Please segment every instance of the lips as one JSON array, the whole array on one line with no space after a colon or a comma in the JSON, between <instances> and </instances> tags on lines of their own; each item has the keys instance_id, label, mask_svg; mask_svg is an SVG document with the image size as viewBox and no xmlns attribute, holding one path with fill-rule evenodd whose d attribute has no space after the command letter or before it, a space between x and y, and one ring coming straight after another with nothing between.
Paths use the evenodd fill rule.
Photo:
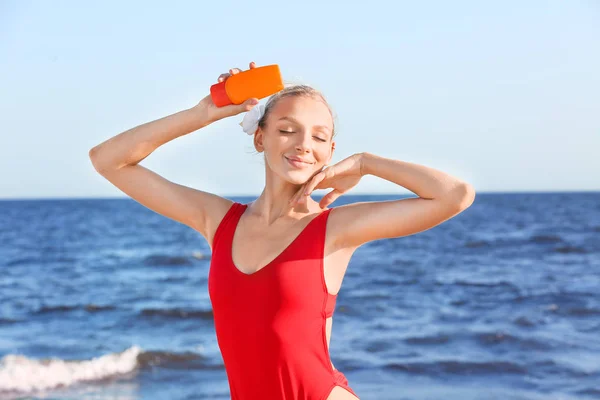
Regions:
<instances>
[{"instance_id":1,"label":"lips","mask_svg":"<svg viewBox=\"0 0 600 400\"><path fill-rule=\"evenodd\" d=\"M294 167L294 168L305 169L303 168L308 168L314 163L309 163L302 161L298 161L297 158L289 158L284 156L290 165Z\"/></svg>"},{"instance_id":2,"label":"lips","mask_svg":"<svg viewBox=\"0 0 600 400\"><path fill-rule=\"evenodd\" d=\"M294 157L285 157L289 160L293 161L302 162L308 164L312 164L312 162L308 162L300 158Z\"/></svg>"}]
</instances>

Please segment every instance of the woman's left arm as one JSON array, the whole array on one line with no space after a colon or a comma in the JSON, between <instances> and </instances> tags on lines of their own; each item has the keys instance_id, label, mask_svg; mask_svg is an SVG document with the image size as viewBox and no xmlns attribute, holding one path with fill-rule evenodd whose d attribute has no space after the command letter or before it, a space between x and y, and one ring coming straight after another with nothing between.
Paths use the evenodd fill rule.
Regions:
<instances>
[{"instance_id":1,"label":"woman's left arm","mask_svg":"<svg viewBox=\"0 0 600 400\"><path fill-rule=\"evenodd\" d=\"M426 166L394 159L390 159L382 157L369 153L360 153L361 175L373 175L397 184L417 194L421 199L432 200L439 199L457 205L461 208L468 208L474 200L475 193L471 185L450 175L435 169Z\"/></svg>"},{"instance_id":2,"label":"woman's left arm","mask_svg":"<svg viewBox=\"0 0 600 400\"><path fill-rule=\"evenodd\" d=\"M313 189L334 187L333 191L326 195L321 202L321 208L332 202L340 195L356 184L363 175L373 175L397 184L417 194L418 198L408 198L390 201L360 202L339 206L329 218L335 220L331 224L337 248L356 248L367 242L380 239L406 236L430 229L455 216L467 208L475 201L475 191L471 185L459 179L429 167L399 160L385 158L369 153L358 153L315 176L305 189L309 195Z\"/></svg>"}]
</instances>

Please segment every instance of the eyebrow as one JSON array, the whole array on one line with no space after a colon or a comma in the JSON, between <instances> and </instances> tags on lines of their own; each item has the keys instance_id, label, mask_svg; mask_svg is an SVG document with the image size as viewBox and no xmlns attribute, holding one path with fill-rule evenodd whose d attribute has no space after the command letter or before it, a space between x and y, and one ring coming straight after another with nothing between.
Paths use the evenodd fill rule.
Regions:
<instances>
[{"instance_id":1,"label":"eyebrow","mask_svg":"<svg viewBox=\"0 0 600 400\"><path fill-rule=\"evenodd\" d=\"M283 120L287 120L295 123L300 124L300 122L294 118L292 117L285 116L280 118L279 117L278 121ZM330 128L324 125L317 125L313 126L316 128L320 128L330 131Z\"/></svg>"}]
</instances>

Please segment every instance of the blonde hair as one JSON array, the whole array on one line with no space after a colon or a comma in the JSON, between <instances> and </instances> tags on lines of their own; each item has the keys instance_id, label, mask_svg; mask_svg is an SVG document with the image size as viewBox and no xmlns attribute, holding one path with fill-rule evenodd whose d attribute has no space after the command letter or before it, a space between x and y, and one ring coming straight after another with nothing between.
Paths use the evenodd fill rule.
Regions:
<instances>
[{"instance_id":1,"label":"blonde hair","mask_svg":"<svg viewBox=\"0 0 600 400\"><path fill-rule=\"evenodd\" d=\"M302 84L293 84L290 86L284 87L284 89L272 95L266 103L264 113L258 122L258 126L263 130L266 126L266 122L271 111L278 101L287 97L302 97L300 96L319 99L327 106L333 121L332 140L336 133L335 128L335 118L331 108L324 96L320 91L308 85Z\"/></svg>"}]
</instances>

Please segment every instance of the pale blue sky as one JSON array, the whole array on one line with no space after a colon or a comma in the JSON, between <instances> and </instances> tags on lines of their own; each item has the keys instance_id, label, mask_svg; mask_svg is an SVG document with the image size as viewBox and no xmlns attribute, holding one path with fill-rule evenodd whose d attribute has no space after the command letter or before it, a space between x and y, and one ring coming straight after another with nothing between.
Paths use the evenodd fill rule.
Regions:
<instances>
[{"instance_id":1,"label":"pale blue sky","mask_svg":"<svg viewBox=\"0 0 600 400\"><path fill-rule=\"evenodd\" d=\"M478 192L600 190L600 1L410 1L328 2L298 1L182 1L166 2L0 1L0 119L2 123L0 153L0 198L121 197L125 195L96 173L88 158L89 148L129 128L192 107L204 96L220 74L235 66L247 70L250 60L262 65L278 63L286 81L309 84L324 92L337 116L336 163L352 154L364 151L437 168L471 183ZM241 114L165 144L141 163L174 182L223 195L258 195L264 186L264 168L259 155L253 154L252 139L240 130ZM368 175L350 193L411 193L397 185Z\"/></svg>"}]
</instances>

